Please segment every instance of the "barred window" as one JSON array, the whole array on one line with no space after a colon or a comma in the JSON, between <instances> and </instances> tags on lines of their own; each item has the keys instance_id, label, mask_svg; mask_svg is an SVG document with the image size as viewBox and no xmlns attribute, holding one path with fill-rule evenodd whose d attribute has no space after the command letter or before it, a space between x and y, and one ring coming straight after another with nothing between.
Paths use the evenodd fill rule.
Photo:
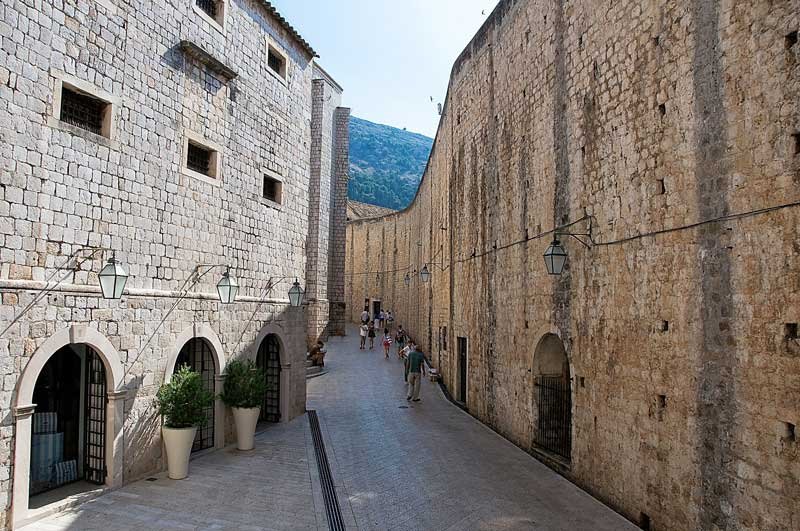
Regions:
<instances>
[{"instance_id":1,"label":"barred window","mask_svg":"<svg viewBox=\"0 0 800 531\"><path fill-rule=\"evenodd\" d=\"M60 120L64 122L99 135L104 135L104 122L107 110L110 104L104 101L86 94L77 91L66 86L62 86Z\"/></svg>"},{"instance_id":2,"label":"barred window","mask_svg":"<svg viewBox=\"0 0 800 531\"><path fill-rule=\"evenodd\" d=\"M206 175L211 175L210 171L212 154L211 150L189 141L187 152L187 168L196 172Z\"/></svg>"},{"instance_id":3,"label":"barred window","mask_svg":"<svg viewBox=\"0 0 800 531\"><path fill-rule=\"evenodd\" d=\"M216 20L218 11L217 2L216 0L196 0L196 5L207 14L212 18Z\"/></svg>"},{"instance_id":4,"label":"barred window","mask_svg":"<svg viewBox=\"0 0 800 531\"><path fill-rule=\"evenodd\" d=\"M286 78L286 57L274 47L272 45L268 45L268 52L267 63L269 68L279 76L284 79Z\"/></svg>"}]
</instances>

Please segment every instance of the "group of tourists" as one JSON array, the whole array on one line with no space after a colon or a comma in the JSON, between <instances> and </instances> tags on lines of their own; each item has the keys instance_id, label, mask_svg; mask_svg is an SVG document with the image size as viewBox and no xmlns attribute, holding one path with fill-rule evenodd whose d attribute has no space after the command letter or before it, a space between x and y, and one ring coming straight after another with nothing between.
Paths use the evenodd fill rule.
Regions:
<instances>
[{"instance_id":1,"label":"group of tourists","mask_svg":"<svg viewBox=\"0 0 800 531\"><path fill-rule=\"evenodd\" d=\"M396 333L392 334L391 329L394 318L391 312L381 311L375 320L370 319L369 311L366 307L361 315L361 323L359 331L360 339L360 350L373 349L376 336L376 330L383 328L382 344L385 359L389 359L391 347L395 343L398 359L404 362L404 378L407 385L407 400L416 402L420 401L419 396L422 378L425 374L425 359L423 353L418 350L416 345L403 327L399 325ZM366 346L369 339L369 347Z\"/></svg>"}]
</instances>

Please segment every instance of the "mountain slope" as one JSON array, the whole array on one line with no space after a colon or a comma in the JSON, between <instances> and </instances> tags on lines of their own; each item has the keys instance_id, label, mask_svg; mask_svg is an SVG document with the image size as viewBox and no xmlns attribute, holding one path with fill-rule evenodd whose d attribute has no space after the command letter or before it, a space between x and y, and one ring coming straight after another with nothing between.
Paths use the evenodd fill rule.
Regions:
<instances>
[{"instance_id":1,"label":"mountain slope","mask_svg":"<svg viewBox=\"0 0 800 531\"><path fill-rule=\"evenodd\" d=\"M350 123L350 177L348 189L348 197L353 200L398 210L405 208L414 197L423 173L433 142L431 138L396 128L367 121L351 116Z\"/></svg>"}]
</instances>

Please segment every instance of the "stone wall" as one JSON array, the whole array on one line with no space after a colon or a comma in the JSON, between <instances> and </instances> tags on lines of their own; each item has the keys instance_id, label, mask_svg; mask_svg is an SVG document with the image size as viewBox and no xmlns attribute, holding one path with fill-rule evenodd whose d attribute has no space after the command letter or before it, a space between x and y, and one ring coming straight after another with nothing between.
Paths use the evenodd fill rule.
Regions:
<instances>
[{"instance_id":1,"label":"stone wall","mask_svg":"<svg viewBox=\"0 0 800 531\"><path fill-rule=\"evenodd\" d=\"M381 298L422 347L455 397L460 393L458 338L467 338L466 406L471 413L636 522L653 529L792 529L800 527L800 474L796 428L800 419L800 356L794 323L800 322L798 252L800 157L800 75L800 3L790 0L757 3L687 0L673 2L504 0L498 6L453 66L444 112L422 184L411 207L396 215L349 223L347 231L348 319L356 321L365 298ZM571 398L571 457L567 461L542 450L538 433L542 403L535 382L543 364L535 362L535 351L555 335L566 350ZM547 276L542 257L556 230L581 234L588 248L567 234L559 236L570 257L564 275ZM417 272L427 263L432 281L423 285Z\"/></svg>"},{"instance_id":2,"label":"stone wall","mask_svg":"<svg viewBox=\"0 0 800 531\"><path fill-rule=\"evenodd\" d=\"M332 191L331 206L330 237L328 273L329 320L327 334L340 336L345 335L346 327L345 273L346 237L346 225L348 201L347 195L349 176L349 127L350 109L338 107L334 116L334 135L336 139L334 150L333 170L334 186Z\"/></svg>"},{"instance_id":3,"label":"stone wall","mask_svg":"<svg viewBox=\"0 0 800 531\"><path fill-rule=\"evenodd\" d=\"M283 421L305 412L306 309L288 307L288 280L267 291L270 278L304 279L309 218L327 220L329 206L310 202L313 51L260 0L225 1L223 25L215 24L192 3L174 0L89 0L46 2L22 1L0 4L0 154L0 292L0 374L0 518L9 516L14 478L15 410L20 376L48 339L73 326L86 326L108 339L108 357L118 357L124 370L123 389L122 481L129 482L164 467L154 396L183 340L202 324L206 339L222 347L221 358L254 357L266 332L279 334L283 348ZM111 136L107 138L61 122L57 112L62 82L112 101ZM219 149L221 166L217 177L200 176L184 168L186 141L191 133ZM96 275L113 252L130 275L122 301L101 299ZM236 303L222 306L214 288L225 267L216 267L196 282L192 280L198 264L229 266L241 289ZM265 172L283 182L280 205L261 196ZM285 55L286 75L282 77L268 67L267 43ZM232 441L232 419L223 417L227 443ZM180 42L192 43L196 53L187 54ZM313 258L326 265L324 248ZM316 278L324 286L327 281L322 270ZM30 307L13 326L7 326Z\"/></svg>"},{"instance_id":4,"label":"stone wall","mask_svg":"<svg viewBox=\"0 0 800 531\"><path fill-rule=\"evenodd\" d=\"M319 66L315 64L312 94L310 207L309 231L306 245L308 254L305 297L309 305L307 340L309 346L321 339L325 340L329 332L328 327L331 315L340 306L343 297L339 295L334 306L329 291L344 284L344 269L341 265L344 252L344 235L346 219L346 197L342 200L342 181L346 194L347 174L347 165L342 166L342 160L347 161L349 154L349 132L346 123L342 128L342 116L349 117L349 110L341 107L342 88Z\"/></svg>"}]
</instances>

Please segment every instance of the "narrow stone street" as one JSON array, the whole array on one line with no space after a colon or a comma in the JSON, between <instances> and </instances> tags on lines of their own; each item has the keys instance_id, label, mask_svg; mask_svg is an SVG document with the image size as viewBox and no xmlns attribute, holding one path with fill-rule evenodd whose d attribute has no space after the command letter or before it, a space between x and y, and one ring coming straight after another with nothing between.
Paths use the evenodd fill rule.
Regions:
<instances>
[{"instance_id":1,"label":"narrow stone street","mask_svg":"<svg viewBox=\"0 0 800 531\"><path fill-rule=\"evenodd\" d=\"M317 410L345 524L348 529L437 530L514 530L518 529L615 531L638 528L448 402L434 383L423 382L421 403L406 402L401 365L394 352L386 361L376 340L375 350L359 351L356 332L345 338L335 338L328 344L327 374L308 382L308 408ZM174 482L159 473L154 481L140 481L89 502L77 508L30 525L26 530L228 529L328 529L307 416L302 416L286 424L271 426L257 438L256 452L242 454L230 448L192 460L189 479Z\"/></svg>"}]
</instances>

